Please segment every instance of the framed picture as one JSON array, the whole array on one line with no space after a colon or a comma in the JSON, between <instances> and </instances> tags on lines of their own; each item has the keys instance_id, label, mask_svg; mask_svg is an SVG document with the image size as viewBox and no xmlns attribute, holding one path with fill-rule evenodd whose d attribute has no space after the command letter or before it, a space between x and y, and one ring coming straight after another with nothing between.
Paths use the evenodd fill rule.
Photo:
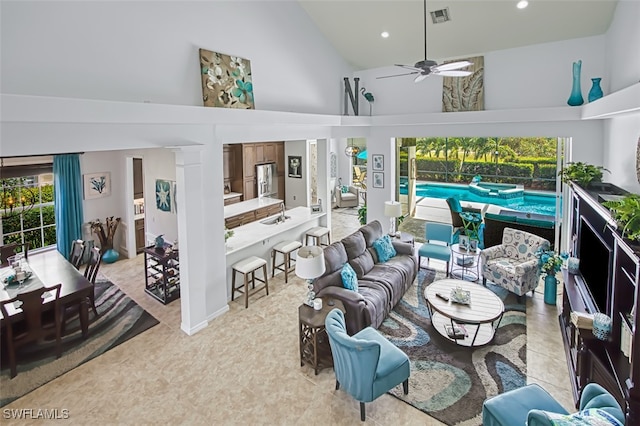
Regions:
<instances>
[{"instance_id":1,"label":"framed picture","mask_svg":"<svg viewBox=\"0 0 640 426\"><path fill-rule=\"evenodd\" d=\"M173 187L173 181L157 179L155 186L155 190L156 206L158 210L165 212L171 212L173 205L172 199Z\"/></svg>"},{"instance_id":2,"label":"framed picture","mask_svg":"<svg viewBox=\"0 0 640 426\"><path fill-rule=\"evenodd\" d=\"M201 76L203 102L205 107L217 107L247 109L255 109L251 65L250 60L240 57L203 49L199 49L200 62L199 69Z\"/></svg>"},{"instance_id":3,"label":"framed picture","mask_svg":"<svg viewBox=\"0 0 640 426\"><path fill-rule=\"evenodd\" d=\"M302 178L302 156L288 156L288 176L294 178Z\"/></svg>"},{"instance_id":4,"label":"framed picture","mask_svg":"<svg viewBox=\"0 0 640 426\"><path fill-rule=\"evenodd\" d=\"M475 252L477 250L479 241L474 239L471 239L469 242L469 246L470 250Z\"/></svg>"},{"instance_id":5,"label":"framed picture","mask_svg":"<svg viewBox=\"0 0 640 426\"><path fill-rule=\"evenodd\" d=\"M380 172L374 172L373 175L373 187L376 188L384 188L384 173Z\"/></svg>"},{"instance_id":6,"label":"framed picture","mask_svg":"<svg viewBox=\"0 0 640 426\"><path fill-rule=\"evenodd\" d=\"M384 169L384 156L379 154L376 154L372 155L372 170L377 171L383 171Z\"/></svg>"},{"instance_id":7,"label":"framed picture","mask_svg":"<svg viewBox=\"0 0 640 426\"><path fill-rule=\"evenodd\" d=\"M321 213L322 211L322 205L320 204L314 204L310 206L312 214L313 213Z\"/></svg>"},{"instance_id":8,"label":"framed picture","mask_svg":"<svg viewBox=\"0 0 640 426\"><path fill-rule=\"evenodd\" d=\"M470 240L468 236L464 235L460 235L459 238L459 247L463 250L468 250L470 246Z\"/></svg>"},{"instance_id":9,"label":"framed picture","mask_svg":"<svg viewBox=\"0 0 640 426\"><path fill-rule=\"evenodd\" d=\"M98 173L83 174L83 186L84 198L85 200L105 197L111 195L111 189L110 172L102 172Z\"/></svg>"}]
</instances>

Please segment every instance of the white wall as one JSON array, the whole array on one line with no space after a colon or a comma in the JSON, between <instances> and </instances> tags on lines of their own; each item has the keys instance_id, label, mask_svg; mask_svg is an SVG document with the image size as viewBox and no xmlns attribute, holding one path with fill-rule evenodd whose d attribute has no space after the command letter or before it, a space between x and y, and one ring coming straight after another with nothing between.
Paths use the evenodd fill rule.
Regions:
<instances>
[{"instance_id":1,"label":"white wall","mask_svg":"<svg viewBox=\"0 0 640 426\"><path fill-rule=\"evenodd\" d=\"M145 213L145 226L147 241L151 241L158 235L163 234L165 239L170 242L178 239L177 224L177 217L175 212L164 212L157 209L155 201L155 179L176 180L175 155L170 149L150 149L148 150L125 150L94 152L86 152L80 157L82 173L110 172L112 189L111 195L103 198L87 200L83 201L85 223L98 218L104 221L107 216L121 217L122 221L117 232L113 247L122 253L126 251L124 235L127 231L127 210L133 202L132 197L128 197L125 187L127 182L125 177L126 157L133 156L143 158ZM98 241L97 237L85 235L91 239Z\"/></svg>"},{"instance_id":2,"label":"white wall","mask_svg":"<svg viewBox=\"0 0 640 426\"><path fill-rule=\"evenodd\" d=\"M590 37L489 52L484 54L485 73L484 77L485 95L485 110L540 107L565 106L570 94L572 85L572 62L582 59L581 86L585 101L591 85L590 77L602 77L605 73L606 67L604 46L605 36ZM384 67L354 73L361 78L361 84L374 94L376 100L373 109L373 115L404 114L442 111L442 77L432 76L419 83L413 83L413 76L379 79L375 77L402 73L398 67Z\"/></svg>"},{"instance_id":3,"label":"white wall","mask_svg":"<svg viewBox=\"0 0 640 426\"><path fill-rule=\"evenodd\" d=\"M610 92L605 90L605 94L622 89L640 81L640 24L640 2L630 1L619 1L614 16L611 27L606 35L606 54L605 58L608 64L608 75ZM631 192L640 193L640 186L636 174L636 155L637 145L640 138L640 112L630 115L614 118L607 120L604 129L605 148L604 153L604 164L611 172L609 181Z\"/></svg>"},{"instance_id":4,"label":"white wall","mask_svg":"<svg viewBox=\"0 0 640 426\"><path fill-rule=\"evenodd\" d=\"M351 75L352 70L320 34L306 12L294 1L255 1L147 2L81 1L11 2L3 1L1 5L0 28L2 59L0 67L1 85L3 93L192 105L202 105L198 50L202 48L250 59L253 77L256 109L339 114L342 96L342 77Z\"/></svg>"},{"instance_id":5,"label":"white wall","mask_svg":"<svg viewBox=\"0 0 640 426\"><path fill-rule=\"evenodd\" d=\"M300 206L309 206L311 193L310 184L310 174L308 148L309 143L305 140L297 140L295 141L285 141L285 192L286 196L285 200L285 204L288 209ZM293 178L288 176L288 162L290 156L301 156L302 178Z\"/></svg>"}]
</instances>

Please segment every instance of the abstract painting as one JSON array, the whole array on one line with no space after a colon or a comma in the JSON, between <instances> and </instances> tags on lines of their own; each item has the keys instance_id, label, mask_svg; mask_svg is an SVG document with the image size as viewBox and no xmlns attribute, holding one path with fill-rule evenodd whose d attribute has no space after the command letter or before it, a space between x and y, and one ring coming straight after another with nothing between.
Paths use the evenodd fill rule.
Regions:
<instances>
[{"instance_id":1,"label":"abstract painting","mask_svg":"<svg viewBox=\"0 0 640 426\"><path fill-rule=\"evenodd\" d=\"M155 188L156 206L158 210L166 212L170 212L172 208L172 181L166 180L156 179Z\"/></svg>"},{"instance_id":2,"label":"abstract painting","mask_svg":"<svg viewBox=\"0 0 640 426\"><path fill-rule=\"evenodd\" d=\"M474 63L465 69L473 72L471 75L464 77L443 77L443 112L474 111L480 111L484 110L484 86L483 82L484 72L484 56L479 56L465 59Z\"/></svg>"},{"instance_id":3,"label":"abstract painting","mask_svg":"<svg viewBox=\"0 0 640 426\"><path fill-rule=\"evenodd\" d=\"M84 198L85 200L105 197L111 194L111 189L110 172L101 172L99 173L92 173L83 175Z\"/></svg>"},{"instance_id":4,"label":"abstract painting","mask_svg":"<svg viewBox=\"0 0 640 426\"><path fill-rule=\"evenodd\" d=\"M204 106L211 107L236 108L241 109L255 109L254 103L252 78L250 60L203 49L199 49L200 65Z\"/></svg>"}]
</instances>

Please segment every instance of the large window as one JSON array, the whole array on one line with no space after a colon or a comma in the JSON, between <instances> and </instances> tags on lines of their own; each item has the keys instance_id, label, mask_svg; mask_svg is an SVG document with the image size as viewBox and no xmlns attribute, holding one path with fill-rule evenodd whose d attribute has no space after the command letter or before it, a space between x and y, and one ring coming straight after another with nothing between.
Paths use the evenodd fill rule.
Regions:
<instances>
[{"instance_id":1,"label":"large window","mask_svg":"<svg viewBox=\"0 0 640 426\"><path fill-rule=\"evenodd\" d=\"M418 181L463 182L470 182L474 176L480 175L485 182L519 184L528 189L555 190L556 174L557 138L487 137L450 137L446 138L416 138L416 155L417 177ZM404 159L401 153L401 175L406 175L406 153Z\"/></svg>"},{"instance_id":2,"label":"large window","mask_svg":"<svg viewBox=\"0 0 640 426\"><path fill-rule=\"evenodd\" d=\"M0 223L0 232L2 236L2 244L7 244L15 242L29 242L30 249L34 249L56 245L56 236L54 206L53 177L52 172L36 175L6 178L0 180L1 191L0 206L0 211L2 219Z\"/></svg>"}]
</instances>

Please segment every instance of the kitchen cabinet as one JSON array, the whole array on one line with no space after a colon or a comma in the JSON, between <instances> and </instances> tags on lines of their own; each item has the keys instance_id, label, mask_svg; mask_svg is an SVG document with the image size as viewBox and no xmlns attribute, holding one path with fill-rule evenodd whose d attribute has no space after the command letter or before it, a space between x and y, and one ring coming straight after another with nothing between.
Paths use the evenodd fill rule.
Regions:
<instances>
[{"instance_id":1,"label":"kitchen cabinet","mask_svg":"<svg viewBox=\"0 0 640 426\"><path fill-rule=\"evenodd\" d=\"M243 179L251 178L255 177L256 151L255 144L243 144Z\"/></svg>"},{"instance_id":2,"label":"kitchen cabinet","mask_svg":"<svg viewBox=\"0 0 640 426\"><path fill-rule=\"evenodd\" d=\"M241 195L237 195L237 196L226 198L224 200L224 206L229 205L237 203L241 201Z\"/></svg>"},{"instance_id":3,"label":"kitchen cabinet","mask_svg":"<svg viewBox=\"0 0 640 426\"><path fill-rule=\"evenodd\" d=\"M143 174L142 159L138 158L133 158L133 173L134 199L140 199L144 197Z\"/></svg>"},{"instance_id":4,"label":"kitchen cabinet","mask_svg":"<svg viewBox=\"0 0 640 426\"><path fill-rule=\"evenodd\" d=\"M226 228L231 229L240 226L278 214L281 212L281 203L277 203L269 206L259 208L254 210L230 217L225 219L225 224Z\"/></svg>"},{"instance_id":5,"label":"kitchen cabinet","mask_svg":"<svg viewBox=\"0 0 640 426\"><path fill-rule=\"evenodd\" d=\"M144 248L146 244L145 238L145 234L144 219L135 220L135 231L136 249L136 253L141 253Z\"/></svg>"},{"instance_id":6,"label":"kitchen cabinet","mask_svg":"<svg viewBox=\"0 0 640 426\"><path fill-rule=\"evenodd\" d=\"M234 152L230 146L226 145L223 148L223 175L225 182L233 179L235 174L236 165L235 164L235 157Z\"/></svg>"},{"instance_id":7,"label":"kitchen cabinet","mask_svg":"<svg viewBox=\"0 0 640 426\"><path fill-rule=\"evenodd\" d=\"M242 159L241 161L236 158L236 163L242 163L242 186L243 200L249 200L257 197L256 165L267 163L276 163L278 182L278 198L284 198L285 169L284 150L284 142L266 142L262 143L241 144L242 148ZM225 183L228 179L232 181L239 178L239 173L233 178L225 179ZM231 191L240 191L232 185ZM229 162L233 156L229 153ZM230 162L228 167L232 167Z\"/></svg>"},{"instance_id":8,"label":"kitchen cabinet","mask_svg":"<svg viewBox=\"0 0 640 426\"><path fill-rule=\"evenodd\" d=\"M256 198L257 194L257 183L255 178L252 178L244 180L243 191L243 196L245 201L251 199Z\"/></svg>"}]
</instances>

